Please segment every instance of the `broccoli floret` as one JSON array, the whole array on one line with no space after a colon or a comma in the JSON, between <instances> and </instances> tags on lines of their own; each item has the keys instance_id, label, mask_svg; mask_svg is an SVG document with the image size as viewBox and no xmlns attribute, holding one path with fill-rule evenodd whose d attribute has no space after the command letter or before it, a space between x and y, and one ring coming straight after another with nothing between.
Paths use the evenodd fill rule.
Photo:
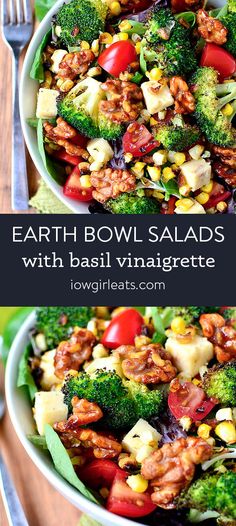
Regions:
<instances>
[{"instance_id":1,"label":"broccoli floret","mask_svg":"<svg viewBox=\"0 0 236 526\"><path fill-rule=\"evenodd\" d=\"M210 369L204 376L203 383L203 387L208 396L217 398L221 404L225 405L236 406L236 360L223 364L217 365Z\"/></svg>"},{"instance_id":2,"label":"broccoli floret","mask_svg":"<svg viewBox=\"0 0 236 526\"><path fill-rule=\"evenodd\" d=\"M227 2L228 12L236 13L236 1L234 0L228 0Z\"/></svg>"},{"instance_id":3,"label":"broccoli floret","mask_svg":"<svg viewBox=\"0 0 236 526\"><path fill-rule=\"evenodd\" d=\"M223 24L227 29L228 30L227 39L226 43L224 44L224 48L229 52L235 56L236 56L236 12L232 12L232 13L229 12L224 16L220 18L220 19Z\"/></svg>"},{"instance_id":4,"label":"broccoli floret","mask_svg":"<svg viewBox=\"0 0 236 526\"><path fill-rule=\"evenodd\" d=\"M225 146L233 145L235 141L235 131L232 126L231 122L236 112L236 82L230 83L218 84L218 74L216 70L212 68L204 67L203 68L199 68L193 76L191 82L194 86L194 94L196 101L196 105L195 116L199 127L206 136L207 139L214 144ZM221 110L227 103L231 103L233 111L230 117L225 116Z\"/></svg>"},{"instance_id":5,"label":"broccoli floret","mask_svg":"<svg viewBox=\"0 0 236 526\"><path fill-rule=\"evenodd\" d=\"M93 309L90 307L39 307L36 311L36 330L44 334L47 342L48 349L53 349L62 341L67 339L75 326L86 327L88 322L93 316Z\"/></svg>"},{"instance_id":6,"label":"broccoli floret","mask_svg":"<svg viewBox=\"0 0 236 526\"><path fill-rule=\"evenodd\" d=\"M153 416L158 414L162 406L162 394L158 391L150 391L147 387L127 381L124 384L122 380L115 372L101 370L90 376L86 373L79 373L77 377L71 377L66 380L63 390L65 397L65 402L71 411L71 400L74 395L97 403L103 412L103 418L99 421L99 425L113 429L132 427L136 423L139 418L149 419Z\"/></svg>"},{"instance_id":7,"label":"broccoli floret","mask_svg":"<svg viewBox=\"0 0 236 526\"><path fill-rule=\"evenodd\" d=\"M82 40L86 41L90 43L99 37L99 33L104 31L107 12L107 4L101 0L72 0L70 3L62 5L57 14L56 21L56 25L61 26L61 32L60 37L67 46L76 46Z\"/></svg>"},{"instance_id":8,"label":"broccoli floret","mask_svg":"<svg viewBox=\"0 0 236 526\"><path fill-rule=\"evenodd\" d=\"M200 132L197 126L191 125L184 122L182 117L178 116L168 123L159 124L156 129L157 131L156 135L156 139L162 143L166 149L176 151L181 151L189 147L193 144L198 140L200 136Z\"/></svg>"},{"instance_id":9,"label":"broccoli floret","mask_svg":"<svg viewBox=\"0 0 236 526\"><path fill-rule=\"evenodd\" d=\"M172 320L173 319L178 316L179 316L183 317L186 324L187 325L189 325L197 321L201 315L201 314L206 313L211 313L219 311L219 307L194 306L182 307L176 306L174 307L158 307L158 310L160 314L165 314L165 309L169 309L168 313L168 317L169 323L170 324Z\"/></svg>"},{"instance_id":10,"label":"broccoli floret","mask_svg":"<svg viewBox=\"0 0 236 526\"><path fill-rule=\"evenodd\" d=\"M146 58L148 62L148 47L155 51L155 58L150 56L150 60L158 63L158 67L163 68L165 75L185 75L191 72L196 68L197 64L193 48L190 41L190 31L182 26L174 16L169 8L154 8L147 23L147 30L144 36L144 56L145 54L145 42L147 49Z\"/></svg>"},{"instance_id":11,"label":"broccoli floret","mask_svg":"<svg viewBox=\"0 0 236 526\"><path fill-rule=\"evenodd\" d=\"M76 84L64 98L59 97L57 105L58 114L66 121L87 137L92 138L97 138L101 137L107 139L114 139L122 133L122 129L121 125L114 123L106 118L99 110L99 103L107 97L101 87L101 83L93 78L88 78Z\"/></svg>"},{"instance_id":12,"label":"broccoli floret","mask_svg":"<svg viewBox=\"0 0 236 526\"><path fill-rule=\"evenodd\" d=\"M203 512L208 510L212 510L218 512L222 518L236 519L236 472L228 471L222 474L209 474L205 475L192 484L191 484L189 488L181 494L178 500L178 507L182 508L183 507L192 508Z\"/></svg>"},{"instance_id":13,"label":"broccoli floret","mask_svg":"<svg viewBox=\"0 0 236 526\"><path fill-rule=\"evenodd\" d=\"M124 193L114 199L110 199L106 202L105 207L106 209L114 214L155 214L159 213L160 207L157 201L153 198L145 196L140 196L135 192L130 193Z\"/></svg>"},{"instance_id":14,"label":"broccoli floret","mask_svg":"<svg viewBox=\"0 0 236 526\"><path fill-rule=\"evenodd\" d=\"M224 309L222 314L225 319L227 320L231 320L231 321L234 327L236 324L236 307L228 307Z\"/></svg>"}]
</instances>

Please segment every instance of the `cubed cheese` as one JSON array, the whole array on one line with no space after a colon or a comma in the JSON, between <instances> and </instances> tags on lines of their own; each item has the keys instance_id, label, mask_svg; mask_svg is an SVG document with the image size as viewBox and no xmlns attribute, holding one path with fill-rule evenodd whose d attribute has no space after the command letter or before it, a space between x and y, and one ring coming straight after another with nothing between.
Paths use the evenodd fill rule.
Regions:
<instances>
[{"instance_id":1,"label":"cubed cheese","mask_svg":"<svg viewBox=\"0 0 236 526\"><path fill-rule=\"evenodd\" d=\"M58 96L58 92L57 90L53 90L42 88L39 89L39 90L37 102L36 115L37 118L47 119L51 118L56 117L57 113L57 109L56 100Z\"/></svg>"},{"instance_id":2,"label":"cubed cheese","mask_svg":"<svg viewBox=\"0 0 236 526\"><path fill-rule=\"evenodd\" d=\"M183 163L180 167L182 174L192 191L196 191L204 185L209 184L211 177L211 165L203 159L193 160Z\"/></svg>"},{"instance_id":3,"label":"cubed cheese","mask_svg":"<svg viewBox=\"0 0 236 526\"><path fill-rule=\"evenodd\" d=\"M177 214L206 214L206 212L203 206L195 200L193 200L193 206L186 210L181 209L180 207L176 207L174 211Z\"/></svg>"},{"instance_id":4,"label":"cubed cheese","mask_svg":"<svg viewBox=\"0 0 236 526\"><path fill-rule=\"evenodd\" d=\"M43 374L40 380L40 384L43 390L49 391L52 387L53 386L61 383L61 379L60 379L55 375L54 360L56 350L50 350L52 351L45 352L42 356L40 364L40 368L42 369L43 373Z\"/></svg>"},{"instance_id":5,"label":"cubed cheese","mask_svg":"<svg viewBox=\"0 0 236 526\"><path fill-rule=\"evenodd\" d=\"M121 363L119 356L115 356L111 356L102 358L98 358L92 361L86 368L86 372L91 375L97 370L101 369L105 369L107 371L115 371L120 377L124 376L123 373Z\"/></svg>"},{"instance_id":6,"label":"cubed cheese","mask_svg":"<svg viewBox=\"0 0 236 526\"><path fill-rule=\"evenodd\" d=\"M36 393L35 398L34 417L39 435L44 435L44 428L46 424L52 425L59 421L66 420L68 415L68 410L67 406L64 402L64 394L60 391L54 391L46 392L42 391Z\"/></svg>"},{"instance_id":7,"label":"cubed cheese","mask_svg":"<svg viewBox=\"0 0 236 526\"><path fill-rule=\"evenodd\" d=\"M191 341L187 343L183 342L179 339L174 336L176 335L171 335L167 340L165 345L166 349L172 356L174 365L175 365L179 372L184 373L184 375L191 378L195 376L199 372L199 368L209 362L213 358L214 352L212 343L206 338L198 335L195 335Z\"/></svg>"},{"instance_id":8,"label":"cubed cheese","mask_svg":"<svg viewBox=\"0 0 236 526\"><path fill-rule=\"evenodd\" d=\"M87 145L87 149L90 155L93 159L94 160L90 166L90 170L99 170L112 158L114 153L108 141L102 138L97 138L99 139L93 139L89 141Z\"/></svg>"},{"instance_id":9,"label":"cubed cheese","mask_svg":"<svg viewBox=\"0 0 236 526\"><path fill-rule=\"evenodd\" d=\"M147 109L150 114L154 114L165 109L170 106L174 104L174 100L171 94L169 87L166 85L162 85L156 81L150 81L142 83L141 88L142 89L145 102Z\"/></svg>"},{"instance_id":10,"label":"cubed cheese","mask_svg":"<svg viewBox=\"0 0 236 526\"><path fill-rule=\"evenodd\" d=\"M65 55L67 54L67 51L63 49L58 49L56 50L55 50L51 57L52 63L50 70L54 73L58 73L59 69L60 69L59 67L60 63Z\"/></svg>"},{"instance_id":11,"label":"cubed cheese","mask_svg":"<svg viewBox=\"0 0 236 526\"><path fill-rule=\"evenodd\" d=\"M158 443L161 438L160 432L159 434L156 429L151 426L148 422L143 419L139 419L132 429L126 434L122 441L122 445L125 450L133 454L136 458L139 452L144 452L144 448L145 446L145 451L149 454L158 447Z\"/></svg>"}]
</instances>

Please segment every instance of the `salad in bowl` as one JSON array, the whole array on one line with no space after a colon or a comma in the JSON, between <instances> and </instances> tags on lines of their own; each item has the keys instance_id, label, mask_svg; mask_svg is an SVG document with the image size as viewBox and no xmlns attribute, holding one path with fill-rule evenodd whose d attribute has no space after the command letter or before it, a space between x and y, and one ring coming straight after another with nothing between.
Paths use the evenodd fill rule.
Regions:
<instances>
[{"instance_id":1,"label":"salad in bowl","mask_svg":"<svg viewBox=\"0 0 236 526\"><path fill-rule=\"evenodd\" d=\"M234 213L234 190L236 183L235 117L236 109L236 84L234 80L236 69L236 0L230 0L220 8L214 9L199 0L157 0L153 2L146 0L127 1L107 0L72 0L53 11L50 28L41 41L34 58L30 74L31 78L39 82L36 110L27 123L37 127L38 149L47 173L63 187L63 195L74 203L88 203L89 212L121 214L177 214Z\"/></svg>"},{"instance_id":2,"label":"salad in bowl","mask_svg":"<svg viewBox=\"0 0 236 526\"><path fill-rule=\"evenodd\" d=\"M17 392L28 391L28 408L32 407L32 431L23 440L51 455L55 469L76 491L79 499L81 494L86 498L94 517L94 506L100 519L103 512L105 524L118 524L116 515L120 518L121 524L131 524L132 520L148 526L156 525L184 526L196 522L207 521L206 525L226 524L233 526L236 520L236 350L236 307L193 307L41 307L36 310L35 322L28 332L28 343L19 363ZM11 417L15 409L11 403ZM10 362L15 361L11 351Z\"/></svg>"}]
</instances>

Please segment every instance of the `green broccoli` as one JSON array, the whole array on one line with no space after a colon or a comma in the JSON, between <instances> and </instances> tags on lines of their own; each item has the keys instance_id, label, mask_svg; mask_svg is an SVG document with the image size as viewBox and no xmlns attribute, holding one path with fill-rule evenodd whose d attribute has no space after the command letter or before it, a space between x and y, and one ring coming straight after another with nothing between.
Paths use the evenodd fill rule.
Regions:
<instances>
[{"instance_id":1,"label":"green broccoli","mask_svg":"<svg viewBox=\"0 0 236 526\"><path fill-rule=\"evenodd\" d=\"M228 32L227 36L227 40L223 47L229 52L233 55L236 56L236 12L229 12L224 16L220 18L220 19L224 26L227 28Z\"/></svg>"},{"instance_id":2,"label":"green broccoli","mask_svg":"<svg viewBox=\"0 0 236 526\"><path fill-rule=\"evenodd\" d=\"M177 504L179 508L192 508L203 512L208 510L212 510L218 512L221 518L236 519L236 472L228 471L222 474L208 474L201 477L192 484L191 484L189 488L182 493L179 498Z\"/></svg>"},{"instance_id":3,"label":"green broccoli","mask_svg":"<svg viewBox=\"0 0 236 526\"><path fill-rule=\"evenodd\" d=\"M139 196L135 191L130 193L124 193L119 196L115 199L110 199L106 202L105 207L106 209L114 214L155 214L159 213L160 207L157 201L153 198L145 196Z\"/></svg>"},{"instance_id":4,"label":"green broccoli","mask_svg":"<svg viewBox=\"0 0 236 526\"><path fill-rule=\"evenodd\" d=\"M196 67L197 63L193 48L190 41L190 31L181 25L174 16L169 8L157 8L153 9L150 17L147 23L147 30L144 35L144 39L142 44L145 60L157 63L159 68L163 69L166 75L185 75L193 71ZM148 55L150 52L150 58Z\"/></svg>"},{"instance_id":5,"label":"green broccoli","mask_svg":"<svg viewBox=\"0 0 236 526\"><path fill-rule=\"evenodd\" d=\"M106 18L108 9L106 3L101 0L84 0L80 2L79 0L72 0L70 3L62 5L57 14L56 19L56 25L61 27L60 39L68 46L77 46L82 39L90 43L99 37L99 33L104 31Z\"/></svg>"},{"instance_id":6,"label":"green broccoli","mask_svg":"<svg viewBox=\"0 0 236 526\"><path fill-rule=\"evenodd\" d=\"M228 0L227 2L228 12L236 13L236 1L234 0Z\"/></svg>"},{"instance_id":7,"label":"green broccoli","mask_svg":"<svg viewBox=\"0 0 236 526\"><path fill-rule=\"evenodd\" d=\"M231 122L236 112L236 82L230 83L218 84L218 74L215 69L208 67L201 68L198 68L196 72L193 76L191 82L194 87L194 94L196 101L196 106L195 115L198 125L201 130L205 134L207 139L214 144L225 146L232 146L235 142L235 131L232 126ZM227 103L231 103L233 112L230 117L225 116L221 110Z\"/></svg>"},{"instance_id":8,"label":"green broccoli","mask_svg":"<svg viewBox=\"0 0 236 526\"><path fill-rule=\"evenodd\" d=\"M161 392L157 390L150 391L146 386L127 381L123 383L122 378L112 371L100 370L90 376L86 373L79 373L77 377L69 377L66 381L62 389L65 396L65 402L71 411L71 400L74 395L97 403L103 412L103 418L99 421L99 425L113 429L126 428L131 427L136 423L139 418L149 419L153 416L158 414L162 407L163 400Z\"/></svg>"},{"instance_id":9,"label":"green broccoli","mask_svg":"<svg viewBox=\"0 0 236 526\"><path fill-rule=\"evenodd\" d=\"M178 116L168 123L159 124L156 128L157 132L156 134L156 138L166 149L176 151L180 151L184 150L189 147L193 144L199 139L201 134L199 129L195 125L186 124L183 119Z\"/></svg>"},{"instance_id":10,"label":"green broccoli","mask_svg":"<svg viewBox=\"0 0 236 526\"><path fill-rule=\"evenodd\" d=\"M168 325L170 325L172 320L176 317L180 316L184 318L186 325L189 325L196 322L203 313L211 313L219 311L219 307L193 306L183 307L175 306L173 307L157 307L159 314L168 319Z\"/></svg>"},{"instance_id":11,"label":"green broccoli","mask_svg":"<svg viewBox=\"0 0 236 526\"><path fill-rule=\"evenodd\" d=\"M36 331L44 334L47 342L48 349L53 349L62 341L68 339L70 333L75 326L86 327L88 322L93 316L93 309L90 307L39 307L36 311Z\"/></svg>"},{"instance_id":12,"label":"green broccoli","mask_svg":"<svg viewBox=\"0 0 236 526\"><path fill-rule=\"evenodd\" d=\"M101 113L99 109L100 102L106 98L105 92L101 88L101 83L93 78L88 77L75 85L64 98L59 97L57 104L58 114L66 121L87 137L92 138L97 138L101 137L109 140L117 138L122 133L122 129L121 125L114 123Z\"/></svg>"},{"instance_id":13,"label":"green broccoli","mask_svg":"<svg viewBox=\"0 0 236 526\"><path fill-rule=\"evenodd\" d=\"M226 320L230 320L234 327L236 324L236 307L228 307L224 309L222 314L223 316Z\"/></svg>"},{"instance_id":14,"label":"green broccoli","mask_svg":"<svg viewBox=\"0 0 236 526\"><path fill-rule=\"evenodd\" d=\"M203 382L203 387L208 396L218 399L220 404L234 406L236 405L236 360L234 360L223 364L217 365L213 367L204 375Z\"/></svg>"}]
</instances>

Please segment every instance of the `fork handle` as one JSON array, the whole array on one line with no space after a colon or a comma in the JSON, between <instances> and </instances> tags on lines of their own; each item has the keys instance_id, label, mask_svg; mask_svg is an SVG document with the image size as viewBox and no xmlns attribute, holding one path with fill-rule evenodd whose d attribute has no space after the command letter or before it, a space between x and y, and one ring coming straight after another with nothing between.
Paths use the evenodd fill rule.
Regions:
<instances>
[{"instance_id":1,"label":"fork handle","mask_svg":"<svg viewBox=\"0 0 236 526\"><path fill-rule=\"evenodd\" d=\"M12 127L13 125L12 139L12 210L26 210L29 208L28 203L29 198L25 151L23 135L20 122L19 99L18 77L19 69L19 59L21 50L19 49L14 51L12 62L12 87L13 106Z\"/></svg>"}]
</instances>

